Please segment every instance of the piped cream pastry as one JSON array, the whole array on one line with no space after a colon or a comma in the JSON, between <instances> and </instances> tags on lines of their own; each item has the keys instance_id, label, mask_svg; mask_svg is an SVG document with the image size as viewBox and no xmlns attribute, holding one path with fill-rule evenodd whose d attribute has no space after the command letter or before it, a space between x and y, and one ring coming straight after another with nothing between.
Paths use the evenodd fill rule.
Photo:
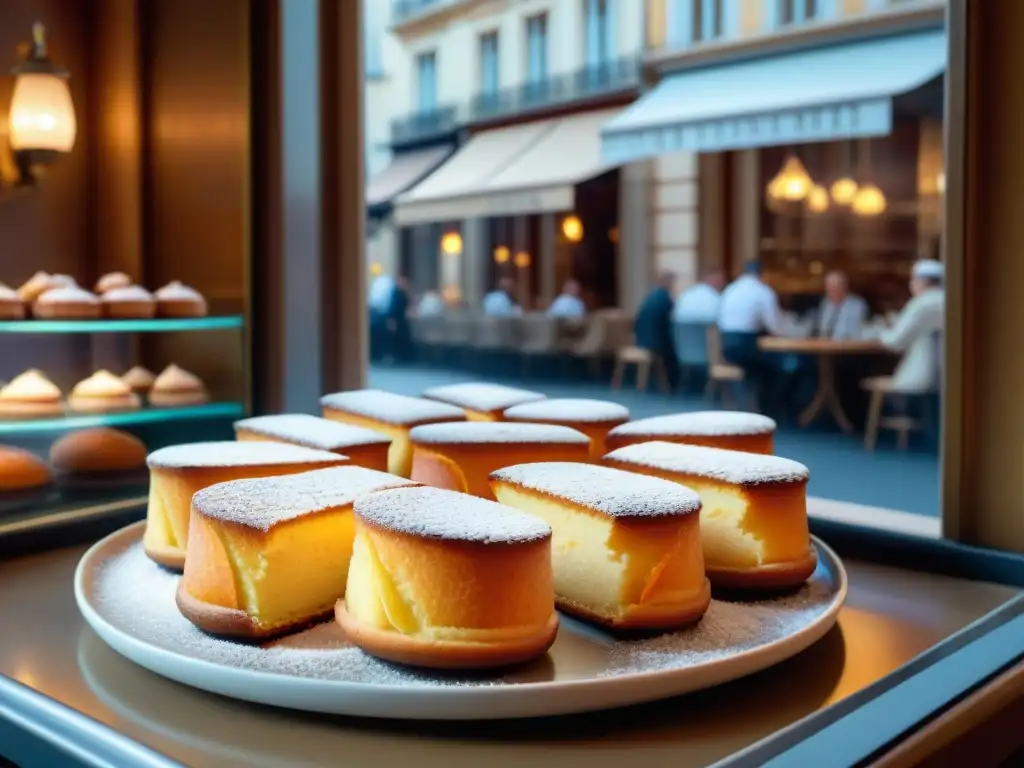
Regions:
<instances>
[{"instance_id":1,"label":"piped cream pastry","mask_svg":"<svg viewBox=\"0 0 1024 768\"><path fill-rule=\"evenodd\" d=\"M237 480L213 485L193 495L185 568L177 594L178 609L192 623L211 634L252 639L266 638L294 631L318 619L332 615L336 602L344 596L354 538L353 501L373 491L412 485L410 481L370 469L344 466L299 473L288 476Z\"/></svg>"},{"instance_id":2,"label":"piped cream pastry","mask_svg":"<svg viewBox=\"0 0 1024 768\"><path fill-rule=\"evenodd\" d=\"M133 281L131 277L123 272L116 271L105 274L98 280L94 288L94 292L101 296L113 289L124 288L133 285Z\"/></svg>"},{"instance_id":3,"label":"piped cream pastry","mask_svg":"<svg viewBox=\"0 0 1024 768\"><path fill-rule=\"evenodd\" d=\"M160 407L179 407L204 404L209 400L209 396L203 383L197 376L175 364L170 364L156 378L149 390L148 397L150 404Z\"/></svg>"},{"instance_id":4,"label":"piped cream pastry","mask_svg":"<svg viewBox=\"0 0 1024 768\"><path fill-rule=\"evenodd\" d=\"M616 629L659 630L688 625L702 618L710 602L710 586L706 578L700 527L701 502L696 492L675 483L591 464L533 463L504 468L492 474L492 483L498 502L545 520L552 528L552 557L556 598L559 609Z\"/></svg>"},{"instance_id":5,"label":"piped cream pastry","mask_svg":"<svg viewBox=\"0 0 1024 768\"><path fill-rule=\"evenodd\" d=\"M609 431L629 421L630 415L628 408L613 402L588 399L557 398L537 401L514 406L504 412L504 421L537 423L562 425L576 430L588 436L590 442L592 459L598 459L606 453L606 438Z\"/></svg>"},{"instance_id":6,"label":"piped cream pastry","mask_svg":"<svg viewBox=\"0 0 1024 768\"><path fill-rule=\"evenodd\" d=\"M0 391L0 415L11 417L43 417L58 416L62 414L60 389L38 370L32 369L17 376Z\"/></svg>"},{"instance_id":7,"label":"piped cream pastry","mask_svg":"<svg viewBox=\"0 0 1024 768\"><path fill-rule=\"evenodd\" d=\"M144 367L140 366L134 366L125 373L121 378L132 390L138 393L145 393L149 391L156 379L154 374Z\"/></svg>"},{"instance_id":8,"label":"piped cream pastry","mask_svg":"<svg viewBox=\"0 0 1024 768\"><path fill-rule=\"evenodd\" d=\"M101 316L102 309L99 299L92 293L75 285L50 288L41 294L32 305L33 316L42 319L93 319Z\"/></svg>"},{"instance_id":9,"label":"piped cream pastry","mask_svg":"<svg viewBox=\"0 0 1024 768\"><path fill-rule=\"evenodd\" d=\"M25 283L20 286L17 292L19 296L25 304L30 305L44 292L59 285L50 274L44 271L38 271L30 278Z\"/></svg>"},{"instance_id":10,"label":"piped cream pastry","mask_svg":"<svg viewBox=\"0 0 1024 768\"><path fill-rule=\"evenodd\" d=\"M776 424L771 418L759 414L733 411L703 411L668 415L632 421L612 429L605 440L609 451L629 445L653 441L660 441L764 454L773 454L773 440Z\"/></svg>"},{"instance_id":11,"label":"piped cream pastry","mask_svg":"<svg viewBox=\"0 0 1024 768\"><path fill-rule=\"evenodd\" d=\"M349 463L362 467L386 472L388 467L388 453L392 440L386 434L306 414L283 414L254 417L234 422L236 438L241 441L265 440L288 443L341 454L349 457Z\"/></svg>"},{"instance_id":12,"label":"piped cream pastry","mask_svg":"<svg viewBox=\"0 0 1024 768\"><path fill-rule=\"evenodd\" d=\"M810 473L804 465L780 457L663 442L651 442L626 447L609 453L603 460L608 465L677 482L697 491L702 501L701 536L707 573L714 587L729 589L783 589L800 585L815 571L817 560L816 552L810 541L806 505L806 488Z\"/></svg>"},{"instance_id":13,"label":"piped cream pastry","mask_svg":"<svg viewBox=\"0 0 1024 768\"><path fill-rule=\"evenodd\" d=\"M207 303L203 296L197 291L179 281L172 281L155 292L154 296L157 303L157 314L162 317L175 317L179 318L200 317L207 315Z\"/></svg>"},{"instance_id":14,"label":"piped cream pastry","mask_svg":"<svg viewBox=\"0 0 1024 768\"><path fill-rule=\"evenodd\" d=\"M141 404L140 399L121 378L105 370L101 370L75 385L68 398L68 405L75 411L100 413L138 409Z\"/></svg>"},{"instance_id":15,"label":"piped cream pastry","mask_svg":"<svg viewBox=\"0 0 1024 768\"><path fill-rule=\"evenodd\" d=\"M488 383L475 382L439 386L424 390L423 397L456 406L464 410L470 421L501 421L504 410L516 405L546 399L544 394L527 390Z\"/></svg>"},{"instance_id":16,"label":"piped cream pastry","mask_svg":"<svg viewBox=\"0 0 1024 768\"><path fill-rule=\"evenodd\" d=\"M111 288L101 296L104 315L111 318L153 318L156 313L156 301L151 293L142 287L134 285Z\"/></svg>"},{"instance_id":17,"label":"piped cream pastry","mask_svg":"<svg viewBox=\"0 0 1024 768\"><path fill-rule=\"evenodd\" d=\"M25 318L25 307L24 303L16 291L4 284L0 282L0 320L19 320Z\"/></svg>"},{"instance_id":18,"label":"piped cream pastry","mask_svg":"<svg viewBox=\"0 0 1024 768\"><path fill-rule=\"evenodd\" d=\"M351 642L369 654L393 662L430 668L489 668L522 662L544 654L554 640L558 629L551 570L551 529L541 520L491 502L450 491L423 487L380 491L355 500L355 540L344 599L336 604L336 618Z\"/></svg>"},{"instance_id":19,"label":"piped cream pastry","mask_svg":"<svg viewBox=\"0 0 1024 768\"><path fill-rule=\"evenodd\" d=\"M387 435L392 440L388 458L388 472L401 477L410 477L413 454L409 433L412 428L425 424L459 421L465 420L466 415L460 408L422 398L408 397L379 390L365 389L328 394L321 398L322 415L327 419L364 428Z\"/></svg>"},{"instance_id":20,"label":"piped cream pastry","mask_svg":"<svg viewBox=\"0 0 1024 768\"><path fill-rule=\"evenodd\" d=\"M419 426L411 430L410 437L414 452L411 478L426 485L463 492L486 499L494 500L489 478L491 472L509 465L532 461L586 462L589 457L590 439L581 432L559 425L469 421Z\"/></svg>"},{"instance_id":21,"label":"piped cream pastry","mask_svg":"<svg viewBox=\"0 0 1024 768\"><path fill-rule=\"evenodd\" d=\"M286 475L345 464L347 459L336 454L278 443L225 441L177 445L158 450L148 456L147 462L150 472L150 487L146 527L143 542L147 556L170 569L182 569L187 549L191 502L195 493L212 485L233 480Z\"/></svg>"}]
</instances>

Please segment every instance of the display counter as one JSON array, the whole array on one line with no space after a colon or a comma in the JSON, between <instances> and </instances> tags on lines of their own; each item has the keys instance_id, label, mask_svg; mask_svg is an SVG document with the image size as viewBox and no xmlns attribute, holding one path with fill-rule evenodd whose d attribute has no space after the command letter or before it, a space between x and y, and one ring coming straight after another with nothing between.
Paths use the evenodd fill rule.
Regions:
<instances>
[{"instance_id":1,"label":"display counter","mask_svg":"<svg viewBox=\"0 0 1024 768\"><path fill-rule=\"evenodd\" d=\"M115 654L82 621L71 590L74 568L87 547L78 545L8 560L0 568L0 620L7 629L0 634L0 674L63 705L54 709L27 690L0 679L0 728L16 726L42 743L91 743L95 752L123 766L160 765L157 753L192 766L367 765L522 766L584 761L590 766L621 765L626 753L632 766L737 764L852 765L922 727L954 702L1011 672L1024 646L1024 615L1013 587L980 580L914 571L844 555L850 579L849 597L837 626L809 650L763 673L703 692L634 708L567 717L505 722L394 722L315 716L246 704L199 692L157 677ZM88 717L123 734L92 727Z\"/></svg>"}]
</instances>

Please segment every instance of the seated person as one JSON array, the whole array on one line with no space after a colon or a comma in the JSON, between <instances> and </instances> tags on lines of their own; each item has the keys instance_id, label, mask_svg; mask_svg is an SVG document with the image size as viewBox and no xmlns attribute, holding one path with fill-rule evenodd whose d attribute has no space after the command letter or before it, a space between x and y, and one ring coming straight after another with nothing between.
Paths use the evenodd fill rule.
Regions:
<instances>
[{"instance_id":1,"label":"seated person","mask_svg":"<svg viewBox=\"0 0 1024 768\"><path fill-rule=\"evenodd\" d=\"M585 304L580 297L581 289L580 285L575 279L568 279L563 286L562 293L555 299L547 310L547 314L552 317L563 318L583 318L587 312Z\"/></svg>"},{"instance_id":2,"label":"seated person","mask_svg":"<svg viewBox=\"0 0 1024 768\"><path fill-rule=\"evenodd\" d=\"M428 291L422 295L417 306L417 314L422 317L443 315L445 308L445 304L441 296L436 291Z\"/></svg>"},{"instance_id":3,"label":"seated person","mask_svg":"<svg viewBox=\"0 0 1024 768\"><path fill-rule=\"evenodd\" d=\"M944 265L936 260L927 259L915 262L910 283L911 299L904 307L892 327L885 330L879 335L879 341L890 349L904 354L892 378L890 386L893 391L910 392L932 392L938 390L941 366L941 343L944 326Z\"/></svg>"},{"instance_id":4,"label":"seated person","mask_svg":"<svg viewBox=\"0 0 1024 768\"><path fill-rule=\"evenodd\" d=\"M722 269L714 268L705 273L703 280L682 292L675 302L673 312L673 320L678 323L709 325L716 323L718 319L721 297L721 292L725 284L725 275Z\"/></svg>"},{"instance_id":5,"label":"seated person","mask_svg":"<svg viewBox=\"0 0 1024 768\"><path fill-rule=\"evenodd\" d=\"M821 303L814 324L814 337L839 340L860 339L863 335L863 327L868 315L867 304L862 298L849 292L848 279L842 271L832 271L825 277L825 297Z\"/></svg>"},{"instance_id":6,"label":"seated person","mask_svg":"<svg viewBox=\"0 0 1024 768\"><path fill-rule=\"evenodd\" d=\"M516 316L522 314L522 309L512 298L515 288L515 283L511 278L505 277L500 280L496 289L485 296L483 302L483 311L485 315L495 317L503 317Z\"/></svg>"},{"instance_id":7,"label":"seated person","mask_svg":"<svg viewBox=\"0 0 1024 768\"><path fill-rule=\"evenodd\" d=\"M635 342L637 347L649 350L659 356L664 363L670 387L674 389L678 379L678 368L672 336L671 317L674 301L672 293L675 283L675 275L670 272L663 272L659 277L658 283L641 304L637 312L634 325Z\"/></svg>"}]
</instances>

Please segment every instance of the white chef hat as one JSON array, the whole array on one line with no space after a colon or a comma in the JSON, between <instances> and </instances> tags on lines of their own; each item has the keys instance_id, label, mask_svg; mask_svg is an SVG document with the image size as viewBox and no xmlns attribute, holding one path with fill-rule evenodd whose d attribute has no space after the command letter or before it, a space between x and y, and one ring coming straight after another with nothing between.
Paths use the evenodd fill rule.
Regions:
<instances>
[{"instance_id":1,"label":"white chef hat","mask_svg":"<svg viewBox=\"0 0 1024 768\"><path fill-rule=\"evenodd\" d=\"M934 280L942 280L944 276L944 265L939 261L931 259L924 259L916 262L913 267L913 277Z\"/></svg>"}]
</instances>

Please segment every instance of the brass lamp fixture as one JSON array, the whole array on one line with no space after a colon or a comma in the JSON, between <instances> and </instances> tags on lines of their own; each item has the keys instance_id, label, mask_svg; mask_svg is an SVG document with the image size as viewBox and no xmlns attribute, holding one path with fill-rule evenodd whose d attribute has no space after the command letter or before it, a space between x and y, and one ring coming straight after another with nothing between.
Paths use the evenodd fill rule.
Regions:
<instances>
[{"instance_id":1,"label":"brass lamp fixture","mask_svg":"<svg viewBox=\"0 0 1024 768\"><path fill-rule=\"evenodd\" d=\"M800 159L795 154L789 156L780 170L767 186L767 194L770 199L776 202L796 203L805 200L813 187L814 183Z\"/></svg>"},{"instance_id":2,"label":"brass lamp fixture","mask_svg":"<svg viewBox=\"0 0 1024 768\"><path fill-rule=\"evenodd\" d=\"M48 57L44 26L37 21L32 27L32 40L27 46L23 60L10 71L16 77L8 120L9 143L17 172L16 184L26 186L34 184L44 173L46 168L58 159L60 155L69 153L74 146L77 130L75 111L68 83L69 72L51 61Z\"/></svg>"}]
</instances>

